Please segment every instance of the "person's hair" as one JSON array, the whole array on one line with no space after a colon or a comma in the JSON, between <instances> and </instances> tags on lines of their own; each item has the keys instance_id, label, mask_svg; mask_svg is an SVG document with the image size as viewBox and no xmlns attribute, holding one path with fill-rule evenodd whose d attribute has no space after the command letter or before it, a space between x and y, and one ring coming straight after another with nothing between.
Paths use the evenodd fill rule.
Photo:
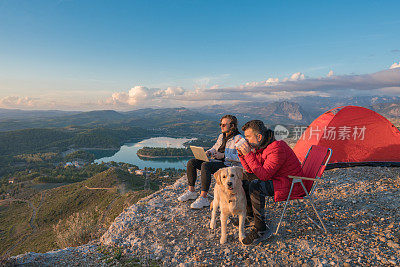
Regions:
<instances>
[{"instance_id":1,"label":"person's hair","mask_svg":"<svg viewBox=\"0 0 400 267\"><path fill-rule=\"evenodd\" d=\"M234 125L235 127L236 129L238 125L238 123L237 118L233 115L231 115L227 114L229 115L224 115L220 120L221 123L223 119L226 118L230 120L230 123Z\"/></svg>"},{"instance_id":2,"label":"person's hair","mask_svg":"<svg viewBox=\"0 0 400 267\"><path fill-rule=\"evenodd\" d=\"M247 130L247 129L251 129L259 134L261 134L263 138L262 139L260 143L260 148L263 148L267 146L271 143L275 141L274 131L271 130L267 128L261 120L251 120L253 121L248 121L244 126L243 124L242 130L243 132Z\"/></svg>"},{"instance_id":3,"label":"person's hair","mask_svg":"<svg viewBox=\"0 0 400 267\"><path fill-rule=\"evenodd\" d=\"M252 120L243 125L242 130L243 131L248 130L246 129L251 129L259 134L263 135L264 136L267 130L267 129L264 124L261 120Z\"/></svg>"}]
</instances>

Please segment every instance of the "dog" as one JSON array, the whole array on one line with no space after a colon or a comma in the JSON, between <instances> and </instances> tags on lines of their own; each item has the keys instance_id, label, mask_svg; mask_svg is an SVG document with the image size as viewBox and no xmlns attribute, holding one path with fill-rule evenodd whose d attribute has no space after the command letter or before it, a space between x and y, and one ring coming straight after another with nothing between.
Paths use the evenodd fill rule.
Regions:
<instances>
[{"instance_id":1,"label":"dog","mask_svg":"<svg viewBox=\"0 0 400 267\"><path fill-rule=\"evenodd\" d=\"M212 214L210 224L211 229L216 229L216 213L219 206L221 212L220 216L221 224L221 233L220 244L226 243L227 239L227 221L229 215L238 215L239 219L239 241L241 242L245 237L244 228L246 213L246 196L242 186L243 170L241 167L227 167L218 170L214 175L216 182L214 189L214 199L212 203Z\"/></svg>"}]
</instances>

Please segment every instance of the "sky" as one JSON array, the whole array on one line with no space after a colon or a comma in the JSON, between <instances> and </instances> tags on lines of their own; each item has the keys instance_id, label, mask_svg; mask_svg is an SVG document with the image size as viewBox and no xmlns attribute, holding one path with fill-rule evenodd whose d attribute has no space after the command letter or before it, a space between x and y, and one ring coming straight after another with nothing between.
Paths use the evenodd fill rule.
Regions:
<instances>
[{"instance_id":1,"label":"sky","mask_svg":"<svg viewBox=\"0 0 400 267\"><path fill-rule=\"evenodd\" d=\"M60 0L0 0L0 108L82 110L112 109L117 110L131 110L146 107L189 107L250 101L272 101L302 96L315 95L327 97L340 94L400 95L400 1L215 1L197 0L90 1Z\"/></svg>"}]
</instances>

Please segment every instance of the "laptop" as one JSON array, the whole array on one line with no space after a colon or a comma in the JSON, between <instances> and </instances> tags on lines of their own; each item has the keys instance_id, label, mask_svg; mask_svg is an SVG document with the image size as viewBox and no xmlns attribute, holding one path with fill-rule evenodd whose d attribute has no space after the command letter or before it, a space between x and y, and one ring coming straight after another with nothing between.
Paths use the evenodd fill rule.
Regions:
<instances>
[{"instance_id":1,"label":"laptop","mask_svg":"<svg viewBox=\"0 0 400 267\"><path fill-rule=\"evenodd\" d=\"M215 161L208 158L210 157L207 156L205 151L203 147L194 146L190 146L191 151L192 149L193 155L194 155L196 159L201 160L206 162Z\"/></svg>"}]
</instances>

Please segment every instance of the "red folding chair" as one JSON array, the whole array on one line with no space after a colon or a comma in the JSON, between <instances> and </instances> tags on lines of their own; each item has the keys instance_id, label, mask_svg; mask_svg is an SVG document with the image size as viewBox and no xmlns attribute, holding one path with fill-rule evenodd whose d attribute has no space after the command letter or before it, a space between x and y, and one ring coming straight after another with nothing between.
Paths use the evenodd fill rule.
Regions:
<instances>
[{"instance_id":1,"label":"red folding chair","mask_svg":"<svg viewBox=\"0 0 400 267\"><path fill-rule=\"evenodd\" d=\"M287 205L291 200L296 200L300 204L299 199L290 199L292 191L294 184L299 183L301 184L305 192L305 195L302 199L308 200L306 201L311 204L321 224L321 226L311 218L308 214L306 209L304 209L307 217L318 227L324 230L326 234L327 232L324 224L315 207L313 199L313 195L315 191L318 182L322 181L321 177L327 165L332 154L332 149L320 146L314 145L309 149L302 165L302 169L305 177L293 176L289 175L288 177L292 179L292 183L287 200L285 201L285 205L276 230L275 235L278 233L280 226L286 211ZM310 191L307 190L302 180L312 181L312 185Z\"/></svg>"}]
</instances>

